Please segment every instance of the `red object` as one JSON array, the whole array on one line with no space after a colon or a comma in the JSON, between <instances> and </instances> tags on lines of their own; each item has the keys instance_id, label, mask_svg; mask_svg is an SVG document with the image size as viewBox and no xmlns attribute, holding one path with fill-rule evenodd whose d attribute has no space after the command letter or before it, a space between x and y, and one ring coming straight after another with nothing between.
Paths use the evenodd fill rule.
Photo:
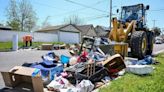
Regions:
<instances>
[{"instance_id":1,"label":"red object","mask_svg":"<svg viewBox=\"0 0 164 92\"><path fill-rule=\"evenodd\" d=\"M27 35L23 37L23 41L32 41L32 36L31 35Z\"/></svg>"},{"instance_id":2,"label":"red object","mask_svg":"<svg viewBox=\"0 0 164 92\"><path fill-rule=\"evenodd\" d=\"M77 61L78 63L81 62L86 62L87 59L88 61L87 54L88 56L88 52L84 51L83 51L81 55L79 56Z\"/></svg>"}]
</instances>

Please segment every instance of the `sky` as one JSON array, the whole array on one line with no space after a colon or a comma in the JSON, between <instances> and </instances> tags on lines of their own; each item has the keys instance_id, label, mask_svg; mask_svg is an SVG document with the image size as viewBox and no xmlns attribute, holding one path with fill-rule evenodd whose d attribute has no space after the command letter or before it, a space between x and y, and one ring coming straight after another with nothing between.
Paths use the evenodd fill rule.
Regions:
<instances>
[{"instance_id":1,"label":"sky","mask_svg":"<svg viewBox=\"0 0 164 92\"><path fill-rule=\"evenodd\" d=\"M33 8L37 15L38 21L37 20L37 25L41 26L41 25L47 18L47 22L51 24L52 25L59 25L64 23L64 19L69 18L67 17L75 15L82 19L84 24L93 24L94 26L99 25L109 27L109 17L106 16L109 15L110 7L110 0L29 0L33 7ZM153 20L155 20L155 26L159 27L163 29L164 29L164 4L164 0L112 0L113 13L112 17L115 17L119 15L119 14L116 13L116 10L121 8L121 6L133 5L136 4L143 3L150 6L150 10L147 11L147 26L150 28L152 28L154 24L153 25ZM11 0L0 0L0 23L5 23L7 19L6 14L6 9L9 4L9 1ZM77 5L77 3L80 4L84 5L83 6L79 5ZM75 3L69 2L70 1L76 2L76 5ZM18 2L21 0L15 0Z\"/></svg>"}]
</instances>

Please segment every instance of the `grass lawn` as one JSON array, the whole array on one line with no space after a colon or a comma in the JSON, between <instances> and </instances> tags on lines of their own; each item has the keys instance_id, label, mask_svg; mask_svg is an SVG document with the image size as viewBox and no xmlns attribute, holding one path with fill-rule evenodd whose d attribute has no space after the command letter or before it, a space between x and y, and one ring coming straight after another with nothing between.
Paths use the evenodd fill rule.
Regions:
<instances>
[{"instance_id":1,"label":"grass lawn","mask_svg":"<svg viewBox=\"0 0 164 92\"><path fill-rule=\"evenodd\" d=\"M117 80L112 81L111 85L108 86L101 89L100 88L100 92L164 92L164 53L160 54L156 57L156 60L160 62L160 64L158 65L152 65L156 68L155 69L150 75L140 76L128 73L127 72L124 76Z\"/></svg>"},{"instance_id":2,"label":"grass lawn","mask_svg":"<svg viewBox=\"0 0 164 92\"><path fill-rule=\"evenodd\" d=\"M11 51L12 47L12 42L0 42L0 51ZM37 47L44 43L45 44L64 44L61 42L33 42L33 47ZM19 48L22 47L23 47L23 42L19 42L18 44Z\"/></svg>"},{"instance_id":3,"label":"grass lawn","mask_svg":"<svg viewBox=\"0 0 164 92\"><path fill-rule=\"evenodd\" d=\"M12 47L12 42L0 42L0 51L10 51Z\"/></svg>"}]
</instances>

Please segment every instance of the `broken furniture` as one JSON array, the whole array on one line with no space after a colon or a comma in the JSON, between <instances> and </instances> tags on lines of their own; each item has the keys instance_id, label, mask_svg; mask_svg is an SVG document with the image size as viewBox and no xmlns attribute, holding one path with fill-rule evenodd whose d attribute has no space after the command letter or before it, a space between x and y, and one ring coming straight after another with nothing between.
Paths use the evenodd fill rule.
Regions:
<instances>
[{"instance_id":1,"label":"broken furniture","mask_svg":"<svg viewBox=\"0 0 164 92\"><path fill-rule=\"evenodd\" d=\"M103 62L102 63L103 66L107 68L110 76L114 75L123 69L126 68L124 61L121 55L119 54L115 54L117 55L114 55L108 58Z\"/></svg>"}]
</instances>

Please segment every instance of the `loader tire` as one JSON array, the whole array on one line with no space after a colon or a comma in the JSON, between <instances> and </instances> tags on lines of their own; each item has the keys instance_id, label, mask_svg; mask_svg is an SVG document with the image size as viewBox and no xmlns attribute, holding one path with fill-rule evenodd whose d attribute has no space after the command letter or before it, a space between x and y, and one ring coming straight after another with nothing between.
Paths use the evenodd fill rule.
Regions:
<instances>
[{"instance_id":1,"label":"loader tire","mask_svg":"<svg viewBox=\"0 0 164 92\"><path fill-rule=\"evenodd\" d=\"M136 31L132 33L130 41L131 47L131 51L132 57L140 59L143 59L146 54L147 48L147 37L145 32L143 31Z\"/></svg>"},{"instance_id":2,"label":"loader tire","mask_svg":"<svg viewBox=\"0 0 164 92\"><path fill-rule=\"evenodd\" d=\"M151 55L153 50L154 45L153 47L154 41L154 33L150 31L148 32L147 33L148 45L146 54L149 55Z\"/></svg>"}]
</instances>

